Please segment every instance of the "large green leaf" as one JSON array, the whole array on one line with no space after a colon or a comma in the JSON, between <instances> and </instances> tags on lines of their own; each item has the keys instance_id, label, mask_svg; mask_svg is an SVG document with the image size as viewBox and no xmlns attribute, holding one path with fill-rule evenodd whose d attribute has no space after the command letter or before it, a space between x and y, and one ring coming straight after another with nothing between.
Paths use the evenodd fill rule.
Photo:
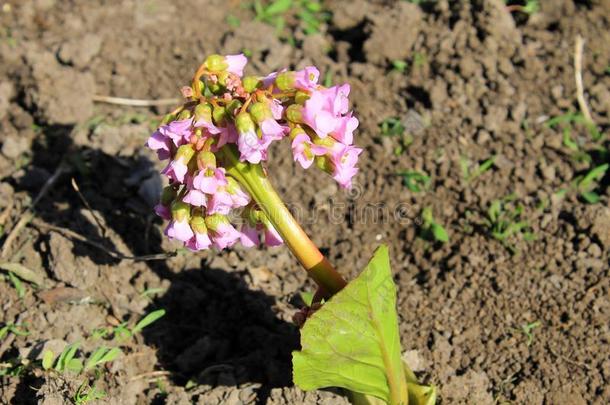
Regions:
<instances>
[{"instance_id":1,"label":"large green leaf","mask_svg":"<svg viewBox=\"0 0 610 405\"><path fill-rule=\"evenodd\" d=\"M392 404L408 404L407 383L402 365L400 342L397 323L396 304L396 289L392 279L387 246L382 245L361 274L327 302L307 321L301 331L301 342L302 350L293 352L293 382L303 390L309 390L327 387L342 387L352 391L374 396Z\"/></svg>"}]
</instances>

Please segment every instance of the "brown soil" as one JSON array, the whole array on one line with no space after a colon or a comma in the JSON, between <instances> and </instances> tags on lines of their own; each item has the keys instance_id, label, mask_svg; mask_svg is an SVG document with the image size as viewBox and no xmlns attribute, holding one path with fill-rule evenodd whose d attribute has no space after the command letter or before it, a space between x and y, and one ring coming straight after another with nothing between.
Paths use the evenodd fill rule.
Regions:
<instances>
[{"instance_id":1,"label":"brown soil","mask_svg":"<svg viewBox=\"0 0 610 405\"><path fill-rule=\"evenodd\" d=\"M610 404L610 219L608 173L601 183L599 204L586 204L573 193L556 194L590 166L573 158L573 152L562 143L562 129L545 127L547 118L577 110L573 65L574 40L579 33L586 39L583 77L589 106L603 136L594 143L584 127L575 126L572 136L600 164L608 157L598 151L609 147L610 103L610 1L543 1L537 14L509 13L503 1L425 2L420 6L405 2L329 1L333 17L319 35L305 36L295 28L296 48L282 42L237 1L6 1L0 3L0 217L4 238L59 166L68 168L35 207L36 216L13 243L3 260L17 261L46 278L42 289L27 284L21 300L7 277L0 280L0 324L19 321L30 334L0 341L0 365L19 359L35 360L42 350L80 341L84 354L107 342L92 338L93 330L123 321L133 323L152 310L164 308L168 315L122 345L125 355L108 366L96 384L107 393L101 404L347 403L341 392L302 393L291 384L290 352L298 348L298 330L289 320L301 305L297 293L313 287L286 248L179 254L164 261L119 260L50 226L70 229L110 250L126 255L143 255L175 250L161 235L162 223L150 213L161 184L154 155L141 146L164 108L136 109L93 103L93 94L152 99L174 97L206 54L251 51L250 73L262 74L285 66L313 65L352 85L352 99L361 124L356 143L365 148L355 189L345 194L324 174L296 169L286 144L276 149L269 166L279 191L296 210L312 238L347 277L355 277L380 242L390 245L399 293L400 332L406 356L425 383L438 385L441 404ZM0 377L0 403L69 404L84 378L27 370L19 375ZM524 208L524 215L537 239L528 242L521 234L509 239L515 253L490 236L483 219L490 202L513 193ZM420 210L429 206L448 231L450 243L434 245L419 238ZM403 154L394 154L398 139L380 136L379 122L391 116L402 117L413 140ZM422 170L432 178L426 192L412 193L394 173L400 170ZM495 154L494 167L468 183L461 174L460 161L482 162ZM70 184L74 177L94 213L90 212ZM405 73L390 69L395 58L409 63ZM224 22L230 13L242 21L237 30ZM536 322L530 339L522 327ZM161 288L150 298L141 292Z\"/></svg>"}]
</instances>

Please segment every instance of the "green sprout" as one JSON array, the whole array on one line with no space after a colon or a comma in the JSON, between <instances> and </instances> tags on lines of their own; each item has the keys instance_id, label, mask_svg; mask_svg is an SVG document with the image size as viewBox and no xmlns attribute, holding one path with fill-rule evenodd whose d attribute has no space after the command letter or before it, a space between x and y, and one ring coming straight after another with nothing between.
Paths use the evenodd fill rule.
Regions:
<instances>
[{"instance_id":1,"label":"green sprout","mask_svg":"<svg viewBox=\"0 0 610 405\"><path fill-rule=\"evenodd\" d=\"M534 330L542 325L540 321L536 321L531 323L520 325L522 326L518 329L515 330L522 333L527 337L527 343L526 341L527 346L531 346L533 342L534 338L534 334L533 332Z\"/></svg>"},{"instance_id":2,"label":"green sprout","mask_svg":"<svg viewBox=\"0 0 610 405\"><path fill-rule=\"evenodd\" d=\"M238 28L239 27L241 23L239 19L235 16L230 14L226 17L226 21L228 25L234 28Z\"/></svg>"},{"instance_id":3,"label":"green sprout","mask_svg":"<svg viewBox=\"0 0 610 405\"><path fill-rule=\"evenodd\" d=\"M502 243L505 247L513 253L516 251L508 241L510 237L519 234L523 234L523 238L527 241L535 240L535 235L531 232L531 228L528 221L522 219L522 215L524 211L524 207L519 204L513 209L509 203L515 198L512 194L503 199L493 200L487 211L487 216L484 221L484 223L488 229L491 236Z\"/></svg>"},{"instance_id":4,"label":"green sprout","mask_svg":"<svg viewBox=\"0 0 610 405\"><path fill-rule=\"evenodd\" d=\"M475 179L479 177L487 171L494 165L496 159L495 155L491 157L480 163L472 164L467 158L463 157L460 158L460 165L463 177L466 183L469 183Z\"/></svg>"},{"instance_id":5,"label":"green sprout","mask_svg":"<svg viewBox=\"0 0 610 405\"><path fill-rule=\"evenodd\" d=\"M437 222L433 217L432 210L429 206L422 211L422 217L423 223L421 227L421 237L426 240L430 241L434 241L438 242L445 243L449 241L449 237L447 232L444 227Z\"/></svg>"},{"instance_id":6,"label":"green sprout","mask_svg":"<svg viewBox=\"0 0 610 405\"><path fill-rule=\"evenodd\" d=\"M92 401L98 400L102 399L106 397L106 393L104 391L98 390L95 386L91 387L89 385L85 380L79 387L73 398L73 402L77 405L84 405Z\"/></svg>"},{"instance_id":7,"label":"green sprout","mask_svg":"<svg viewBox=\"0 0 610 405\"><path fill-rule=\"evenodd\" d=\"M525 0L525 4L511 4L506 7L511 11L518 11L531 16L536 13L540 10L540 5L538 0ZM505 3L509 3L509 0L506 0Z\"/></svg>"},{"instance_id":8,"label":"green sprout","mask_svg":"<svg viewBox=\"0 0 610 405\"><path fill-rule=\"evenodd\" d=\"M583 176L580 176L575 179L576 188L579 194L587 203L592 204L599 202L600 196L593 190L598 187L598 182L602 179L609 168L610 164L606 163L591 169L588 173Z\"/></svg>"},{"instance_id":9,"label":"green sprout","mask_svg":"<svg viewBox=\"0 0 610 405\"><path fill-rule=\"evenodd\" d=\"M570 138L567 143L574 143L571 139L571 131L574 125L581 125L586 128L593 141L598 141L601 139L602 135L595 124L588 120L580 113L568 112L568 113L554 117L547 121L544 125L548 128L562 127L564 132L564 145L566 142L566 138Z\"/></svg>"},{"instance_id":10,"label":"green sprout","mask_svg":"<svg viewBox=\"0 0 610 405\"><path fill-rule=\"evenodd\" d=\"M410 191L415 192L420 192L428 188L431 181L430 177L423 173L415 171L404 171L396 174L403 178L403 183Z\"/></svg>"},{"instance_id":11,"label":"green sprout","mask_svg":"<svg viewBox=\"0 0 610 405\"><path fill-rule=\"evenodd\" d=\"M402 60L393 60L392 63L392 69L400 73L404 73L407 69L408 65L408 63Z\"/></svg>"},{"instance_id":12,"label":"green sprout","mask_svg":"<svg viewBox=\"0 0 610 405\"><path fill-rule=\"evenodd\" d=\"M307 36L308 35L320 32L322 24L330 19L330 13L325 10L321 2L312 0L275 0L268 2L264 2L260 0L256 0L251 4L258 20L264 22L275 27L277 35L291 43L295 44L295 39L290 35L286 33L287 22L295 18L299 26Z\"/></svg>"},{"instance_id":13,"label":"green sprout","mask_svg":"<svg viewBox=\"0 0 610 405\"><path fill-rule=\"evenodd\" d=\"M0 340L3 339L10 333L17 336L25 336L29 335L29 332L20 325L18 324L10 323L0 328Z\"/></svg>"},{"instance_id":14,"label":"green sprout","mask_svg":"<svg viewBox=\"0 0 610 405\"><path fill-rule=\"evenodd\" d=\"M400 155L410 146L413 141L412 135L406 133L406 128L400 119L396 117L390 117L383 120L379 125L380 131L382 136L389 137L397 137L399 140L399 144L394 150L395 155Z\"/></svg>"},{"instance_id":15,"label":"green sprout","mask_svg":"<svg viewBox=\"0 0 610 405\"><path fill-rule=\"evenodd\" d=\"M111 328L105 327L93 330L91 337L97 339L107 338L111 335L113 339L122 340L128 339L138 333L165 315L166 311L163 309L159 309L148 314L138 321L133 328L129 328L129 322L123 322L118 325Z\"/></svg>"}]
</instances>

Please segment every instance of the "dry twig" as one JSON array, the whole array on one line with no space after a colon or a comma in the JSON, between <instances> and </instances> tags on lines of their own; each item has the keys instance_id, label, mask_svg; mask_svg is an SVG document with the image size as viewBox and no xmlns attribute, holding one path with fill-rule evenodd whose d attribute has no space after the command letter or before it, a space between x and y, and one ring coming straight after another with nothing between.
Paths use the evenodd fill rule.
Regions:
<instances>
[{"instance_id":1,"label":"dry twig","mask_svg":"<svg viewBox=\"0 0 610 405\"><path fill-rule=\"evenodd\" d=\"M128 98L114 97L98 95L94 95L92 98L94 102L99 102L111 104L138 107L165 106L178 104L182 100L173 98L169 99L159 99L155 100L147 99L132 99Z\"/></svg>"},{"instance_id":2,"label":"dry twig","mask_svg":"<svg viewBox=\"0 0 610 405\"><path fill-rule=\"evenodd\" d=\"M574 70L576 86L576 93L579 106L581 111L583 115L587 121L593 123L593 120L589 109L584 96L584 89L582 75L582 65L584 42L583 38L579 35L577 35L575 40L574 63Z\"/></svg>"},{"instance_id":3,"label":"dry twig","mask_svg":"<svg viewBox=\"0 0 610 405\"><path fill-rule=\"evenodd\" d=\"M46 223L37 219L34 219L31 224L40 230L53 231L60 233L69 238L75 239L98 249L115 259L120 260L145 261L164 260L178 255L176 251L168 253L155 254L138 256L130 256L111 250L99 243L89 239L86 237L76 232L69 229L49 224Z\"/></svg>"}]
</instances>

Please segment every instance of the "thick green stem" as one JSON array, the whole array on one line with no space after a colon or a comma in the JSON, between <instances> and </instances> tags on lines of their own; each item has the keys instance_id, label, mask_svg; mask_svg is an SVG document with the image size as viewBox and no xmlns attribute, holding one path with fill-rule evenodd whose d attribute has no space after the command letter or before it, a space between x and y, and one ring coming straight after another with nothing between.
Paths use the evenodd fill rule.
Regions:
<instances>
[{"instance_id":1,"label":"thick green stem","mask_svg":"<svg viewBox=\"0 0 610 405\"><path fill-rule=\"evenodd\" d=\"M309 274L323 291L326 297L332 296L344 287L347 283L322 254L293 217L267 178L260 165L239 161L238 153L234 145L227 145L220 149L219 155L228 174L235 178L250 194L282 237L284 241Z\"/></svg>"}]
</instances>

